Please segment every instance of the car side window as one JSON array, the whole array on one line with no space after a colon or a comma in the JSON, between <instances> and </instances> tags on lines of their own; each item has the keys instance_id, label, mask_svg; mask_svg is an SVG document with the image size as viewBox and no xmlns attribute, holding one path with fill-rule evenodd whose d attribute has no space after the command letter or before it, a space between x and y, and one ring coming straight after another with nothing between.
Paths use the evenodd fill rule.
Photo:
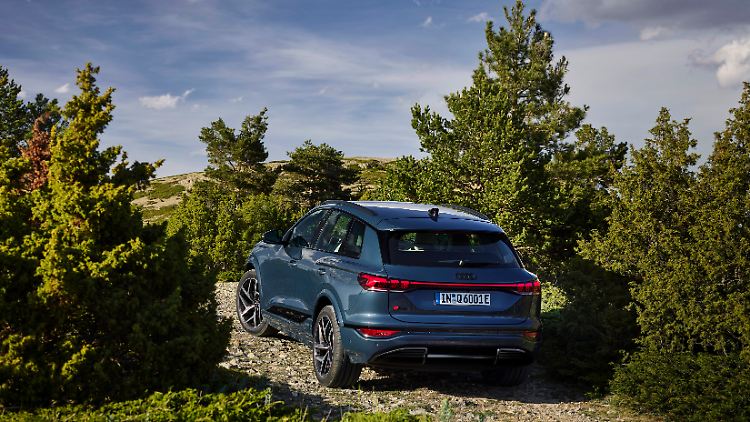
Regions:
<instances>
[{"instance_id":1,"label":"car side window","mask_svg":"<svg viewBox=\"0 0 750 422\"><path fill-rule=\"evenodd\" d=\"M362 248L364 238L365 224L358 220L353 220L350 225L349 230L342 244L339 249L339 253L342 255L353 258L359 258Z\"/></svg>"},{"instance_id":2,"label":"car side window","mask_svg":"<svg viewBox=\"0 0 750 422\"><path fill-rule=\"evenodd\" d=\"M315 248L326 252L338 254L354 258L358 258L361 252L364 235L365 226L361 221L357 220L348 214L337 211L333 211L329 216L323 228L316 244Z\"/></svg>"},{"instance_id":3,"label":"car side window","mask_svg":"<svg viewBox=\"0 0 750 422\"><path fill-rule=\"evenodd\" d=\"M316 241L317 236L320 231L320 227L327 210L319 210L307 216L296 225L294 227L289 237L289 244L293 246L308 248Z\"/></svg>"}]
</instances>

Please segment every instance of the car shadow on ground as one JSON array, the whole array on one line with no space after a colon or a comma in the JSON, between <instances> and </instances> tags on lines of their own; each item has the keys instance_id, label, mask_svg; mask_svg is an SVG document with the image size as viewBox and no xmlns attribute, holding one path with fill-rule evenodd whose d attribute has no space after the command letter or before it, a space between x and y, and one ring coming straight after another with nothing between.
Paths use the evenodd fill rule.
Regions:
<instances>
[{"instance_id":1,"label":"car shadow on ground","mask_svg":"<svg viewBox=\"0 0 750 422\"><path fill-rule=\"evenodd\" d=\"M401 370L381 370L365 369L362 377L352 389L364 392L388 392L411 391L423 388L447 395L469 399L478 398L539 404L554 404L589 401L585 388L578 384L562 382L547 375L544 368L537 364L533 364L528 377L520 386L508 387L491 385L484 381L479 372L452 372ZM274 334L273 337L298 344L300 342L280 332ZM286 392L295 392L292 388L283 384L273 385L274 391L279 388ZM375 378L366 376L366 372L375 373ZM308 394L306 399L314 400L315 395Z\"/></svg>"},{"instance_id":2,"label":"car shadow on ground","mask_svg":"<svg viewBox=\"0 0 750 422\"><path fill-rule=\"evenodd\" d=\"M571 402L583 402L589 400L584 391L578 386L572 385L549 379L544 373L544 369L535 364L528 379L522 384L514 387L506 387L489 385L482 378L479 373L465 372L428 372L412 371L386 372L374 379L359 380L358 386L361 390L379 392L413 390L422 388L453 396L467 398L480 398L542 404L555 404Z\"/></svg>"}]
</instances>

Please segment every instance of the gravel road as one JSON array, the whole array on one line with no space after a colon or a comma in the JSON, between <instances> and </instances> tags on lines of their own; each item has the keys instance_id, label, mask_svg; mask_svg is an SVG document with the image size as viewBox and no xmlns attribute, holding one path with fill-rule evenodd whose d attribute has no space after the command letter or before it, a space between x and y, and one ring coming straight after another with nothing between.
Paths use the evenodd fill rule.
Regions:
<instances>
[{"instance_id":1,"label":"gravel road","mask_svg":"<svg viewBox=\"0 0 750 422\"><path fill-rule=\"evenodd\" d=\"M219 283L216 288L220 315L233 319L233 327L230 345L222 366L246 373L262 385L271 386L274 400L281 400L294 405L306 406L318 418L338 419L344 412L351 410L384 411L404 408L415 414L430 414L441 420L464 421L587 421L610 420L649 420L608 405L605 401L587 399L583 394L570 387L544 378L542 368L535 367L528 381L514 388L488 386L481 383L478 374L405 372L389 375L381 375L368 368L364 369L357 389L331 389L320 387L313 373L310 349L281 334L270 338L256 338L245 332L237 320L234 302L236 283Z\"/></svg>"}]
</instances>

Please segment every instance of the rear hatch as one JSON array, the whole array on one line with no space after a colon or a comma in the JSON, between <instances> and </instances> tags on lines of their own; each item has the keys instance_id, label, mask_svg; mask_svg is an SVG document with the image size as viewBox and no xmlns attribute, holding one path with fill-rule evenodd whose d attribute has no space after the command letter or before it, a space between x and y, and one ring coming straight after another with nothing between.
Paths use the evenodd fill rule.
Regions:
<instances>
[{"instance_id":1,"label":"rear hatch","mask_svg":"<svg viewBox=\"0 0 750 422\"><path fill-rule=\"evenodd\" d=\"M396 231L388 234L387 239L389 263L384 266L389 278L401 281L397 288L389 290L389 312L394 319L409 323L471 325L508 325L521 324L529 318L538 298L539 286L536 276L522 268L516 254L507 238L502 232L424 231Z\"/></svg>"}]
</instances>

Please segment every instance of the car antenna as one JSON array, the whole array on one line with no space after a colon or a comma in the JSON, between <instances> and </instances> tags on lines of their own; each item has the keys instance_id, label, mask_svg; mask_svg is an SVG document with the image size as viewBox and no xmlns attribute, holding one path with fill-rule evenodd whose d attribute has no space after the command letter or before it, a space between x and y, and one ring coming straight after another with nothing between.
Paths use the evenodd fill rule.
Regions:
<instances>
[{"instance_id":1,"label":"car antenna","mask_svg":"<svg viewBox=\"0 0 750 422\"><path fill-rule=\"evenodd\" d=\"M431 219L436 220L437 220L439 212L439 209L437 208L432 208L428 210L428 214Z\"/></svg>"}]
</instances>

